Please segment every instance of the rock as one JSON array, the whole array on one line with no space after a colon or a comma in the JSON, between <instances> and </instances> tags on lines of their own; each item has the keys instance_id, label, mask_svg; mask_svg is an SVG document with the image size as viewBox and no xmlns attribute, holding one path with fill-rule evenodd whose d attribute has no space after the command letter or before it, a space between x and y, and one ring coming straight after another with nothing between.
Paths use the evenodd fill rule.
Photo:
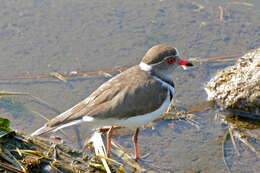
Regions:
<instances>
[{"instance_id":1,"label":"rock","mask_svg":"<svg viewBox=\"0 0 260 173\"><path fill-rule=\"evenodd\" d=\"M244 111L255 114L260 116L260 56L260 47L247 53L236 62L234 66L228 67L221 71L217 73L215 77L208 82L205 89L208 95L208 100L216 102L223 105L227 109L236 109Z\"/></svg>"}]
</instances>

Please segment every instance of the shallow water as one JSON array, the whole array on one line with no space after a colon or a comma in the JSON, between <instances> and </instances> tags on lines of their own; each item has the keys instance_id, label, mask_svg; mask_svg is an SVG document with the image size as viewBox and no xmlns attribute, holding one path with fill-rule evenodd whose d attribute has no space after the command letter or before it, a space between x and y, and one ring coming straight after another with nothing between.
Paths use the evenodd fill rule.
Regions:
<instances>
[{"instance_id":1,"label":"shallow water","mask_svg":"<svg viewBox=\"0 0 260 173\"><path fill-rule=\"evenodd\" d=\"M128 67L138 63L148 48L156 44L167 42L178 48L184 59L196 57L203 58L244 53L251 49L260 47L260 1L226 1L190 0L176 1L161 0L143 1L104 1L106 2L80 0L72 1L65 0L51 1L28 0L24 1L7 0L0 3L0 78L11 78L18 75L46 74L52 72L89 71L96 71L121 67ZM216 111L211 110L197 113L199 117L194 119L200 123L200 130L184 121L176 121L174 129L167 126L171 121L160 122L155 126L155 130L146 129L141 132L139 139L140 154L151 153L148 158L151 162L140 163L146 168L159 172L228 172L223 161L221 141L227 129L227 125L215 120ZM0 90L29 93L44 100L49 105L43 104L28 96L16 96L12 97L26 106L29 112L35 111L51 118L64 111L85 98L101 84L108 79L102 76L72 78L66 83L53 79L38 79L0 80ZM176 90L174 98L178 110L187 110L192 106L205 101L207 96L203 88L206 82L220 69L233 64L235 62L222 62L194 63L195 67L184 71L180 68L174 73ZM230 155L227 160L233 172L259 172L259 159L243 144L239 143L241 150L241 157ZM30 133L44 124L45 120L34 114L26 113L21 116L9 112L6 108L0 107L1 116L8 117L12 122L12 127ZM69 128L65 130L69 135L65 140L76 147L80 147L83 139L91 134L91 128L82 126L76 128L80 131L80 140L75 133L75 128ZM131 136L117 138L119 142L132 151ZM232 150L232 146L227 144L227 150ZM223 16L219 15L222 8ZM259 134L258 129L253 132ZM74 141L79 141L76 145Z\"/></svg>"}]
</instances>

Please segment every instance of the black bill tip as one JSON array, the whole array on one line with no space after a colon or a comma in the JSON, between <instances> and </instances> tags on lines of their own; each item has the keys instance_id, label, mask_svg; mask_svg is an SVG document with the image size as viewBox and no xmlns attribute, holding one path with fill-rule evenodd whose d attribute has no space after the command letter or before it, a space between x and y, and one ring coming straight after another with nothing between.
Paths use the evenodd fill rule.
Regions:
<instances>
[{"instance_id":1,"label":"black bill tip","mask_svg":"<svg viewBox=\"0 0 260 173\"><path fill-rule=\"evenodd\" d=\"M193 64L189 62L185 65L188 66L193 66Z\"/></svg>"}]
</instances>

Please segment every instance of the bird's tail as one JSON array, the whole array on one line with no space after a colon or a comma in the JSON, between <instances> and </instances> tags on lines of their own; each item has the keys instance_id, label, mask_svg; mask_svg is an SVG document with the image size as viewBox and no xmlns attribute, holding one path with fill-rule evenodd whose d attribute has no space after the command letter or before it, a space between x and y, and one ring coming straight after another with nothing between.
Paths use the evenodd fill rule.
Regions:
<instances>
[{"instance_id":1,"label":"bird's tail","mask_svg":"<svg viewBox=\"0 0 260 173\"><path fill-rule=\"evenodd\" d=\"M45 125L44 126L38 129L31 134L31 136L38 136L46 134L51 132L55 130L55 127L49 127Z\"/></svg>"},{"instance_id":2,"label":"bird's tail","mask_svg":"<svg viewBox=\"0 0 260 173\"><path fill-rule=\"evenodd\" d=\"M47 134L53 132L55 132L65 127L71 126L77 124L81 124L79 123L83 122L83 120L75 120L73 121L62 125L50 127L45 124L44 126L38 129L30 135L33 136L39 136Z\"/></svg>"}]
</instances>

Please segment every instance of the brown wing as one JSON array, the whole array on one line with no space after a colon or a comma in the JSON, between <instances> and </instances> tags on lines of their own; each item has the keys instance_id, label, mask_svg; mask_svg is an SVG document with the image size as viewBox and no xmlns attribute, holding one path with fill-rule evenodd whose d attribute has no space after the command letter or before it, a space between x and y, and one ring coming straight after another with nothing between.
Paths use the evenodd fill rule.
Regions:
<instances>
[{"instance_id":1,"label":"brown wing","mask_svg":"<svg viewBox=\"0 0 260 173\"><path fill-rule=\"evenodd\" d=\"M157 81L147 72L140 70L138 66L134 66L126 71L121 73L108 81L102 85L87 98L81 102L70 109L61 114L47 123L46 126L51 127L56 126L62 123L63 124L68 123L74 120L80 119L86 115L101 119L112 118L110 117L116 116L120 119L123 119L138 115L142 115L153 111L160 107L164 100L167 96L167 88L163 87L160 82Z\"/></svg>"}]
</instances>

